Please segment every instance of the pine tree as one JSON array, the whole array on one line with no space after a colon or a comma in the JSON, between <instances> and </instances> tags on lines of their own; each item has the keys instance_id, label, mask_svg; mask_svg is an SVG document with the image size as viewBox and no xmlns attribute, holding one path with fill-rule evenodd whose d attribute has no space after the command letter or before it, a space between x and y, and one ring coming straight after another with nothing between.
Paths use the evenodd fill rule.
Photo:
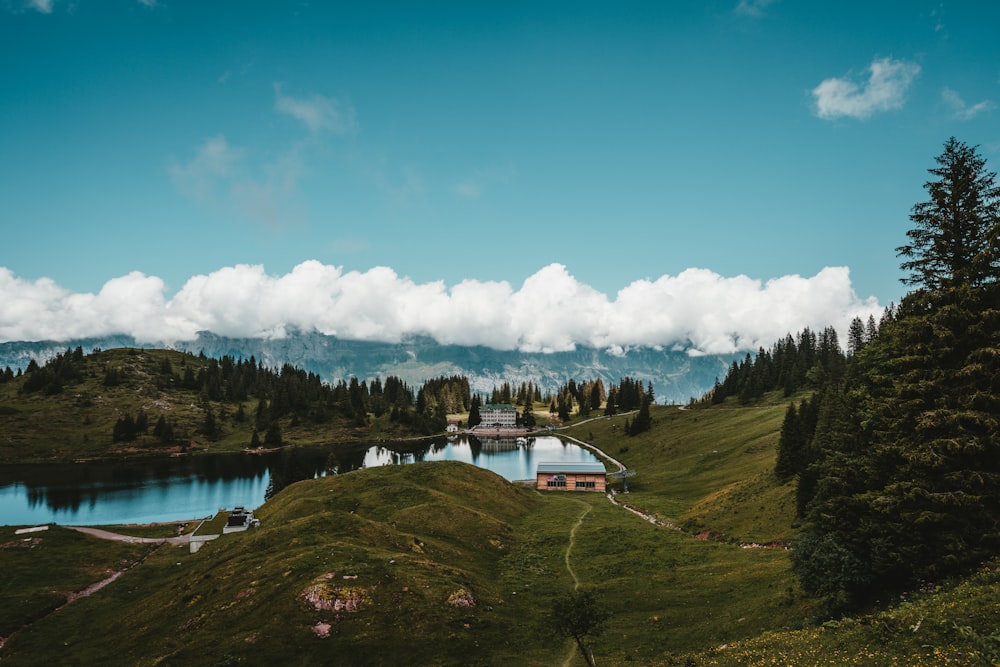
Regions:
<instances>
[{"instance_id":1,"label":"pine tree","mask_svg":"<svg viewBox=\"0 0 1000 667\"><path fill-rule=\"evenodd\" d=\"M468 423L469 428L472 428L478 425L482 422L481 413L480 415L481 399L477 393L472 399L469 412Z\"/></svg>"},{"instance_id":2,"label":"pine tree","mask_svg":"<svg viewBox=\"0 0 1000 667\"><path fill-rule=\"evenodd\" d=\"M218 428L216 418L211 406L207 406L201 430L204 435L211 440L214 440L218 435Z\"/></svg>"},{"instance_id":3,"label":"pine tree","mask_svg":"<svg viewBox=\"0 0 1000 667\"><path fill-rule=\"evenodd\" d=\"M860 317L854 317L850 324L848 332L848 354L853 355L860 351L864 346L866 341L865 326Z\"/></svg>"},{"instance_id":4,"label":"pine tree","mask_svg":"<svg viewBox=\"0 0 1000 667\"><path fill-rule=\"evenodd\" d=\"M792 554L793 566L805 590L845 603L856 604L970 569L1000 552L1000 438L996 437L1000 400L1000 272L997 267L998 189L975 150L951 138L932 173L940 178L926 185L932 199L913 208L910 244L897 249L909 274L902 282L917 288L896 307L887 308L876 330L871 319L866 329L864 346L853 355L842 386L830 385L824 390L815 433L807 449L808 464L799 479L799 506L806 519Z\"/></svg>"},{"instance_id":5,"label":"pine tree","mask_svg":"<svg viewBox=\"0 0 1000 667\"><path fill-rule=\"evenodd\" d=\"M536 419L530 403L524 407L521 419L523 427L530 429L534 428L536 424Z\"/></svg>"},{"instance_id":6,"label":"pine tree","mask_svg":"<svg viewBox=\"0 0 1000 667\"><path fill-rule=\"evenodd\" d=\"M280 426L276 420L270 423L266 431L264 441L268 447L280 447L282 444L282 435Z\"/></svg>"},{"instance_id":7,"label":"pine tree","mask_svg":"<svg viewBox=\"0 0 1000 667\"><path fill-rule=\"evenodd\" d=\"M637 413L635 418L627 432L631 436L647 431L651 428L652 422L650 414L651 397L647 394L643 396L641 405Z\"/></svg>"},{"instance_id":8,"label":"pine tree","mask_svg":"<svg viewBox=\"0 0 1000 667\"><path fill-rule=\"evenodd\" d=\"M965 285L974 287L997 280L1000 249L997 244L1000 233L1000 188L995 181L997 173L986 171L986 163L974 147L970 147L952 137L946 142L944 152L935 159L939 166L928 171L939 179L924 184L931 200L915 205L910 217L915 226L906 233L911 242L897 248L897 255L908 259L900 265L909 275L903 279L904 284L936 290Z\"/></svg>"},{"instance_id":9,"label":"pine tree","mask_svg":"<svg viewBox=\"0 0 1000 667\"><path fill-rule=\"evenodd\" d=\"M612 386L607 396L604 413L605 416L615 416L617 408L616 403L616 389Z\"/></svg>"},{"instance_id":10,"label":"pine tree","mask_svg":"<svg viewBox=\"0 0 1000 667\"><path fill-rule=\"evenodd\" d=\"M137 434L145 435L148 431L148 416L144 410L140 409L136 418L135 425L135 429Z\"/></svg>"},{"instance_id":11,"label":"pine tree","mask_svg":"<svg viewBox=\"0 0 1000 667\"><path fill-rule=\"evenodd\" d=\"M799 461L805 440L798 412L793 403L788 405L780 433L775 470L778 479L783 482L792 479L799 471Z\"/></svg>"}]
</instances>

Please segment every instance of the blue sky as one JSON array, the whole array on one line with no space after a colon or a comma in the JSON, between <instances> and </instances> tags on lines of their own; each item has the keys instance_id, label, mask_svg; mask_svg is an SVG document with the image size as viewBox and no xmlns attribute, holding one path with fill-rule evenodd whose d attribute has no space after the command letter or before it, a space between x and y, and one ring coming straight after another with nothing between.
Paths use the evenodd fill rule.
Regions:
<instances>
[{"instance_id":1,"label":"blue sky","mask_svg":"<svg viewBox=\"0 0 1000 667\"><path fill-rule=\"evenodd\" d=\"M448 301L439 318L465 317L456 287L500 299L594 299L606 319L625 318L625 302L649 294L639 313L666 309L673 326L641 338L615 338L612 324L584 320L577 329L604 327L596 338L551 322L552 336L514 331L497 344L555 349L570 343L691 345L705 351L712 335L757 342L772 334L742 323L761 314L718 310L734 300L770 311L796 275L794 303L818 301L834 324L903 296L895 248L904 242L911 206L925 198L926 172L950 135L977 146L995 172L1000 161L1000 2L814 2L783 0L609 3L483 2L202 2L171 0L0 0L0 193L2 224L0 338L7 340L140 327L128 313L145 313L147 329L184 318L177 337L208 326L260 333L315 321L290 322L286 310L255 321L232 304L254 308L253 289L287 304L336 282L336 292L302 307L342 314L316 328L333 333L390 338L414 332L435 334L449 325L369 304L390 299L383 290ZM500 317L492 313L459 340L488 336ZM694 341L692 331L722 318L725 327ZM820 322L819 307L810 320L778 319L772 328ZM699 320L679 331L678 317ZM847 267L833 281L827 267ZM672 302L695 302L675 313Z\"/></svg>"}]
</instances>

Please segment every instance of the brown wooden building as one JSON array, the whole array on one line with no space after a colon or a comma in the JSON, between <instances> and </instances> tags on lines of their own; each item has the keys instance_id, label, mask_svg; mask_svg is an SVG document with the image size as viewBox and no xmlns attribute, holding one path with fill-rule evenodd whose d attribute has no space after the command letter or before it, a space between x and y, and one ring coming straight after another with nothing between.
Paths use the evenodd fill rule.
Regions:
<instances>
[{"instance_id":1,"label":"brown wooden building","mask_svg":"<svg viewBox=\"0 0 1000 667\"><path fill-rule=\"evenodd\" d=\"M536 489L541 490L576 491L606 492L606 471L603 463L597 462L587 463L579 462L577 463L539 463L536 472Z\"/></svg>"}]
</instances>

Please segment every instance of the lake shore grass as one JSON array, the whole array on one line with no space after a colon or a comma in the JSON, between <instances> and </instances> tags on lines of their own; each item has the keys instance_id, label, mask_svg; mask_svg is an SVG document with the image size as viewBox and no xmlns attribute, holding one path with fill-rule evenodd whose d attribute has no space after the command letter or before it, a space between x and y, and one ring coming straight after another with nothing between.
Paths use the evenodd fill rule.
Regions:
<instances>
[{"instance_id":1,"label":"lake shore grass","mask_svg":"<svg viewBox=\"0 0 1000 667\"><path fill-rule=\"evenodd\" d=\"M220 510L212 518L201 522L194 530L192 535L196 536L221 535L228 521L230 515L229 511Z\"/></svg>"}]
</instances>

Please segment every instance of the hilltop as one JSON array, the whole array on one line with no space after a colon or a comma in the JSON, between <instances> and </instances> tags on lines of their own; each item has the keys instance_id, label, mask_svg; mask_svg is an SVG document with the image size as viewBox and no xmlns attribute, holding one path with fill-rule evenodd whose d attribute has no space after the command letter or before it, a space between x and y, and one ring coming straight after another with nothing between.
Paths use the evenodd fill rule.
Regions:
<instances>
[{"instance_id":1,"label":"hilltop","mask_svg":"<svg viewBox=\"0 0 1000 667\"><path fill-rule=\"evenodd\" d=\"M435 425L425 414L416 414L413 389L393 377L363 387L355 380L330 385L321 381L318 375L290 366L270 370L254 359L214 358L170 350L119 348L86 353L79 347L62 351L42 365L32 362L20 376L0 372L0 460L6 463L213 452L241 451L247 448L355 442L409 437L444 430L443 415ZM435 387L448 385L438 380Z\"/></svg>"}]
</instances>

